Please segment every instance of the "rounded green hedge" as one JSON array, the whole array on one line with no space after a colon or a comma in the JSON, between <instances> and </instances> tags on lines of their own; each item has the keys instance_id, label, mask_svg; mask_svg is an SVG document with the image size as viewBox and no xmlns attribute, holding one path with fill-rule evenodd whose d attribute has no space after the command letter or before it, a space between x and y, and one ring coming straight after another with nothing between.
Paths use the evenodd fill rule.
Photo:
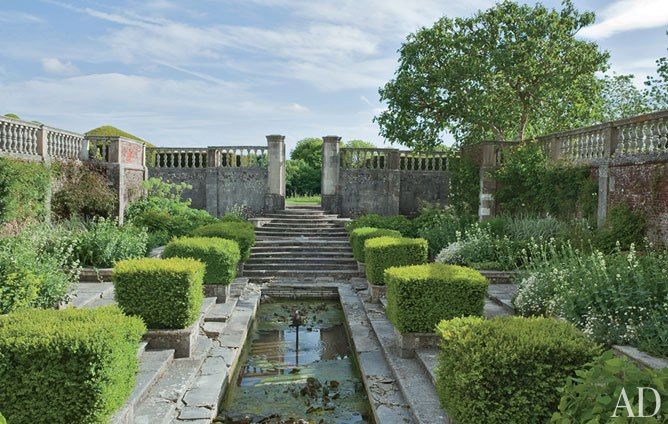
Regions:
<instances>
[{"instance_id":1,"label":"rounded green hedge","mask_svg":"<svg viewBox=\"0 0 668 424\"><path fill-rule=\"evenodd\" d=\"M250 251L255 243L255 235L253 225L247 222L220 222L212 224L206 225L195 229L191 235L201 237L217 237L236 241L239 246L241 254L241 260L246 261L250 256Z\"/></svg>"},{"instance_id":2,"label":"rounded green hedge","mask_svg":"<svg viewBox=\"0 0 668 424\"><path fill-rule=\"evenodd\" d=\"M0 316L0 409L10 424L56 423L107 423L114 412L123 405L135 386L135 375L138 370L137 352L141 338L146 329L140 319L124 316L117 307L102 307L93 309L80 309L48 310L28 309Z\"/></svg>"},{"instance_id":3,"label":"rounded green hedge","mask_svg":"<svg viewBox=\"0 0 668 424\"><path fill-rule=\"evenodd\" d=\"M402 237L401 233L395 230L370 227L361 227L353 230L350 234L349 238L355 259L360 262L365 262L364 249L364 242L368 239L386 236L399 238Z\"/></svg>"},{"instance_id":4,"label":"rounded green hedge","mask_svg":"<svg viewBox=\"0 0 668 424\"><path fill-rule=\"evenodd\" d=\"M400 333L415 332L423 333L434 332L437 324L442 320L465 316L482 316L488 285L487 279L474 269L453 265L430 263L429 264L389 268L385 271L384 280L387 287L387 304L386 315Z\"/></svg>"},{"instance_id":5,"label":"rounded green hedge","mask_svg":"<svg viewBox=\"0 0 668 424\"><path fill-rule=\"evenodd\" d=\"M427 262L428 252L427 240L420 238L379 237L366 240L364 244L366 271L366 276L369 283L377 285L384 284L383 276L386 269L394 266L415 265Z\"/></svg>"},{"instance_id":6,"label":"rounded green hedge","mask_svg":"<svg viewBox=\"0 0 668 424\"><path fill-rule=\"evenodd\" d=\"M186 258L192 258L201 261L206 265L206 269L203 281L206 284L215 284L226 285L231 283L236 276L237 266L240 259L240 250L236 241L218 238L194 237L196 238L184 237L183 238L175 239L166 245L162 258L169 258L175 257Z\"/></svg>"},{"instance_id":7,"label":"rounded green hedge","mask_svg":"<svg viewBox=\"0 0 668 424\"><path fill-rule=\"evenodd\" d=\"M437 329L442 336L441 351L438 361L436 386L443 407L458 424L499 423L543 423L548 421L559 404L560 397L559 388L565 384L567 378L601 352L600 347L588 339L586 335L569 323L555 319L541 318L505 317L488 320L472 317L441 321Z\"/></svg>"},{"instance_id":8,"label":"rounded green hedge","mask_svg":"<svg viewBox=\"0 0 668 424\"><path fill-rule=\"evenodd\" d=\"M112 278L114 284L116 301L121 309L127 314L141 317L150 329L182 329L195 322L199 316L203 300L203 278L205 271L205 265L195 259L173 258L165 259L147 258L118 261L113 270Z\"/></svg>"}]
</instances>

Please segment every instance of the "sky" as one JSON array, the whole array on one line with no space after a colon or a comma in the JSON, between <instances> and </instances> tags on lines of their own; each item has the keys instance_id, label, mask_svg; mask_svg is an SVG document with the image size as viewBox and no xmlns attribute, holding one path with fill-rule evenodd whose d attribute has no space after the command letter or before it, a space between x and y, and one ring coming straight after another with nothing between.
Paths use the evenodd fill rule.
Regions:
<instances>
[{"instance_id":1,"label":"sky","mask_svg":"<svg viewBox=\"0 0 668 424\"><path fill-rule=\"evenodd\" d=\"M494 4L489 0L157 0L71 1L63 0L0 0L0 114L14 113L28 120L36 120L55 127L82 132L108 123L162 146L264 145L266 134L284 134L289 150L299 138L338 135L346 139L364 139L382 147L384 143L372 118L384 109L379 101L378 88L391 79L397 64L398 50L406 35L444 16L468 16ZM579 37L592 40L611 53L611 69L619 73L635 73L637 85L656 70L655 59L667 55L668 0L574 1L578 9L596 11L597 23L580 31ZM543 1L547 6L559 6L559 1Z\"/></svg>"}]
</instances>

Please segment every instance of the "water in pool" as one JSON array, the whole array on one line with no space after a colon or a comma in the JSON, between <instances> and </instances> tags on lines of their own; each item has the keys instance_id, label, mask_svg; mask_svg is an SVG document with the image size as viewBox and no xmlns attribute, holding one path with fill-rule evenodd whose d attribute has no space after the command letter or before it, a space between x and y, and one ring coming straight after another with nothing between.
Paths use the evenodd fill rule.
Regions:
<instances>
[{"instance_id":1,"label":"water in pool","mask_svg":"<svg viewBox=\"0 0 668 424\"><path fill-rule=\"evenodd\" d=\"M344 317L340 304L335 301L279 301L261 304L257 312L256 321L247 355L234 385L228 389L217 421L227 423L371 423L367 397L350 348L344 322Z\"/></svg>"}]
</instances>

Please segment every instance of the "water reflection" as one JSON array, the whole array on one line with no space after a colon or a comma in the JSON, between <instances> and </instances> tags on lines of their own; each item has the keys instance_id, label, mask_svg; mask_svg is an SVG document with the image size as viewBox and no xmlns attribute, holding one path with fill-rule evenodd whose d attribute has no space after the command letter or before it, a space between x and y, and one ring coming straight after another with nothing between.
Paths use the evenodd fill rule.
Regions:
<instances>
[{"instance_id":1,"label":"water reflection","mask_svg":"<svg viewBox=\"0 0 668 424\"><path fill-rule=\"evenodd\" d=\"M249 352L244 365L236 381L236 387L229 390L224 400L220 421L229 423L244 422L244 416L257 422L290 422L289 419L304 419L308 421L328 423L361 423L370 422L367 398L351 355L339 302L292 301L266 304L260 306ZM297 327L291 326L296 309L303 315L304 323Z\"/></svg>"}]
</instances>

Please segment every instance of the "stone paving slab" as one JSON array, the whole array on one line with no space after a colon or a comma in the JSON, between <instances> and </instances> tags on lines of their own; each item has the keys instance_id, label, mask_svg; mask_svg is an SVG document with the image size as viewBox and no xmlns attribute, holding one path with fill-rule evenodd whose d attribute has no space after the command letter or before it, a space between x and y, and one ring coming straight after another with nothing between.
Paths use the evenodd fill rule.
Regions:
<instances>
[{"instance_id":1,"label":"stone paving slab","mask_svg":"<svg viewBox=\"0 0 668 424\"><path fill-rule=\"evenodd\" d=\"M350 285L339 285L340 301L345 315L354 353L356 357L376 423L383 424L411 423L415 422L410 412L409 407L390 368L381 351L380 344L374 334L360 299Z\"/></svg>"},{"instance_id":2,"label":"stone paving slab","mask_svg":"<svg viewBox=\"0 0 668 424\"><path fill-rule=\"evenodd\" d=\"M431 377L426 373L418 359L414 358L401 358L398 351L397 340L393 326L387 319L381 304L374 304L364 301L363 304L371 325L380 344L381 350L392 372L395 377L403 395L411 408L411 412L416 422L421 423L450 423L451 421L445 411L441 408L439 399L434 386L431 381ZM362 300L368 295L364 292L360 292L359 295Z\"/></svg>"},{"instance_id":3,"label":"stone paving slab","mask_svg":"<svg viewBox=\"0 0 668 424\"><path fill-rule=\"evenodd\" d=\"M236 305L237 298L232 298L224 303L220 303L215 305L212 309L205 317L205 321L218 322L226 322L229 318Z\"/></svg>"},{"instance_id":4,"label":"stone paving slab","mask_svg":"<svg viewBox=\"0 0 668 424\"><path fill-rule=\"evenodd\" d=\"M424 369L428 374L433 384L436 386L436 367L438 362L438 358L439 348L427 348L425 349L420 349L416 350L416 357Z\"/></svg>"},{"instance_id":5,"label":"stone paving slab","mask_svg":"<svg viewBox=\"0 0 668 424\"><path fill-rule=\"evenodd\" d=\"M67 304L67 306L71 306L77 308L81 308L85 307L92 302L103 297L107 296L111 293L113 293L113 283L77 283L74 287L70 300Z\"/></svg>"},{"instance_id":6,"label":"stone paving slab","mask_svg":"<svg viewBox=\"0 0 668 424\"><path fill-rule=\"evenodd\" d=\"M488 290L488 297L495 302L507 310L511 314L516 313L512 304L512 300L515 295L517 291L517 284L490 284Z\"/></svg>"}]
</instances>

